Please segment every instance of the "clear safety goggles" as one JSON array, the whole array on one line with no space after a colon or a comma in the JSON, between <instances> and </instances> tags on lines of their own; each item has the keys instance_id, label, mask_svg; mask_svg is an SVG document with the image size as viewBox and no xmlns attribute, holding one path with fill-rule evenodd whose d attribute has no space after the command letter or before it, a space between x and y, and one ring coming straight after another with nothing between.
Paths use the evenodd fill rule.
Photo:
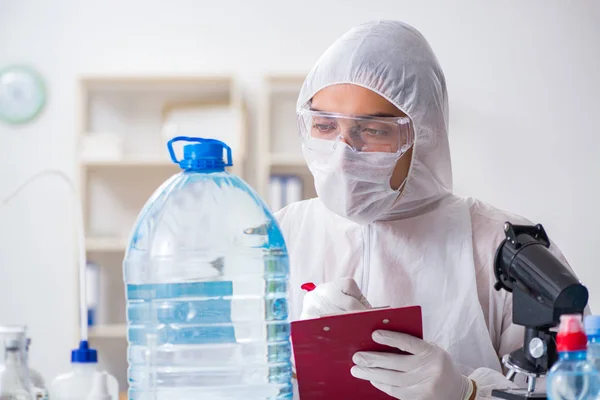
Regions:
<instances>
[{"instance_id":1,"label":"clear safety goggles","mask_svg":"<svg viewBox=\"0 0 600 400\"><path fill-rule=\"evenodd\" d=\"M351 116L341 114L329 113L311 110L307 108L303 108L298 111L298 121L300 134L306 146L311 147L311 140L318 139L319 144L319 151L329 151L333 152L340 142L344 143L356 152L366 152L395 153L402 154L407 151L414 142L414 134L409 118L403 117ZM322 143L330 143L331 145L322 146Z\"/></svg>"}]
</instances>

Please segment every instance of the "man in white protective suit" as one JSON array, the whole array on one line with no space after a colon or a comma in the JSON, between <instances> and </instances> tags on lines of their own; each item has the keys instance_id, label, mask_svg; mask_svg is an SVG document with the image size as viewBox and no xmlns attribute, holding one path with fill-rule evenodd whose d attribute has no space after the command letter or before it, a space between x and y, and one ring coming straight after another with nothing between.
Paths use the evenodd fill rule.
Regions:
<instances>
[{"instance_id":1,"label":"man in white protective suit","mask_svg":"<svg viewBox=\"0 0 600 400\"><path fill-rule=\"evenodd\" d=\"M499 210L477 200L453 195L448 129L448 101L444 75L429 44L419 32L404 23L391 21L375 21L358 26L341 37L323 54L304 82L297 104L298 119L304 156L314 178L318 198L292 204L277 214L289 251L291 266L291 320L374 307L421 305L423 313L424 340L394 332L376 331L372 336L376 342L404 350L413 355L362 352L353 355L355 366L348 373L357 378L370 381L374 386L395 398L406 400L448 400L491 399L491 389L514 385L503 377L500 357L522 346L523 329L512 324L512 296L494 289L493 261L495 252L504 237L503 223L528 224L523 218ZM301 290L301 284L314 281L318 287L308 294Z\"/></svg>"}]
</instances>

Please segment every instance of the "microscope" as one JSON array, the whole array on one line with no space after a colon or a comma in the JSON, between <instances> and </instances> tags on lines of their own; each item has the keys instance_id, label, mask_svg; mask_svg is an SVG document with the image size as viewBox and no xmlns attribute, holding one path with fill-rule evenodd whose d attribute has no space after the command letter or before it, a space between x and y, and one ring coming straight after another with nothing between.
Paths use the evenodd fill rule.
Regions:
<instances>
[{"instance_id":1,"label":"microscope","mask_svg":"<svg viewBox=\"0 0 600 400\"><path fill-rule=\"evenodd\" d=\"M564 314L582 314L588 302L588 291L573 274L570 269L549 252L550 241L542 225L528 226L516 225L506 222L505 227L506 239L500 244L495 257L494 270L497 281L495 285L496 290L504 289L513 294L513 323L525 327L523 347L503 357L502 361L508 372L506 376L512 382L517 375L525 375L528 385L527 389L513 390L495 390L491 393L496 398L513 400L532 399L546 399L546 395L535 391L536 379L544 377L557 359L556 342L556 333L551 330L559 324L560 316Z\"/></svg>"}]
</instances>

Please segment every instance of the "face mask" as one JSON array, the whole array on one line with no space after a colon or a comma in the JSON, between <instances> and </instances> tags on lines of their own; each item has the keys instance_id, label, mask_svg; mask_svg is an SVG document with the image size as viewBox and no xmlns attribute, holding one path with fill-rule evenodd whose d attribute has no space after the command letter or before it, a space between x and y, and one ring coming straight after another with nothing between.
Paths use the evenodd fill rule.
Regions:
<instances>
[{"instance_id":1,"label":"face mask","mask_svg":"<svg viewBox=\"0 0 600 400\"><path fill-rule=\"evenodd\" d=\"M319 147L319 139L312 139L310 145L303 143L303 153L315 181L315 188L320 199L328 209L341 216L361 224L368 224L378 219L390 210L399 196L400 191L391 189L390 180L399 157L397 153L378 153L354 152L350 147L343 143L339 143L332 151L320 151L320 147L331 149L331 143L324 143Z\"/></svg>"}]
</instances>

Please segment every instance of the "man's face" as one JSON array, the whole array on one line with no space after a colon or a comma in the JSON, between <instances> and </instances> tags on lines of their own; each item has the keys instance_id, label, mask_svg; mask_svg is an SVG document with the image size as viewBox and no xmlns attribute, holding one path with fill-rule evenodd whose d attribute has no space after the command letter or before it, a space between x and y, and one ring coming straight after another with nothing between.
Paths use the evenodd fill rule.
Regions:
<instances>
[{"instance_id":1,"label":"man's face","mask_svg":"<svg viewBox=\"0 0 600 400\"><path fill-rule=\"evenodd\" d=\"M347 84L340 84L327 87L319 91L312 99L311 108L322 112L342 114L350 116L405 117L407 116L394 105L383 97L372 91L357 85ZM399 159L392 176L390 180L390 185L393 190L397 190L407 177L412 157L412 147L404 156Z\"/></svg>"}]
</instances>

